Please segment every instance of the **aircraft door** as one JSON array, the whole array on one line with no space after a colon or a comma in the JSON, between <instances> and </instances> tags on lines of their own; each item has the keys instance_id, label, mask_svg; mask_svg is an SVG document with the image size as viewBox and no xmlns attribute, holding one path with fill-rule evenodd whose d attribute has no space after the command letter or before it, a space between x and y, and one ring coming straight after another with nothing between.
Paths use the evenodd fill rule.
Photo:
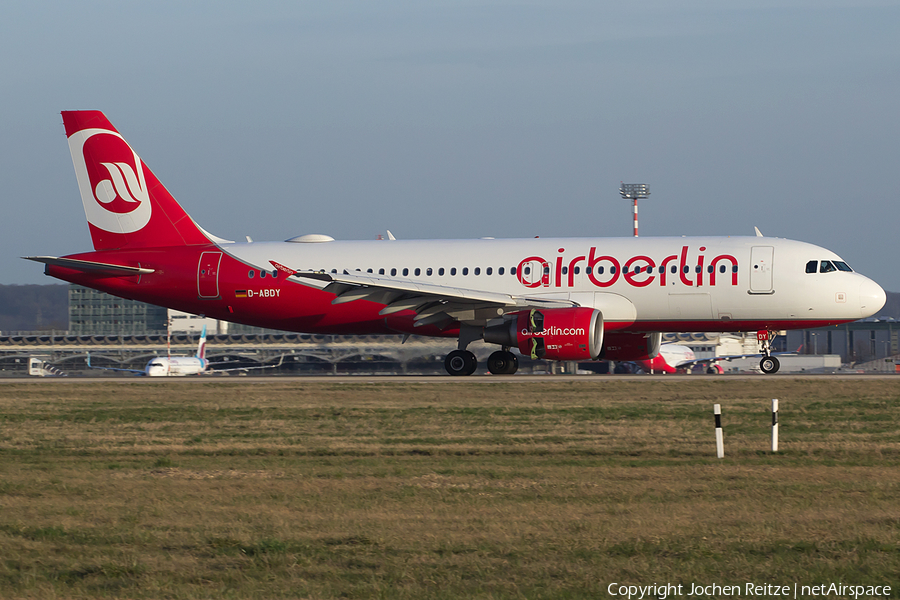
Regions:
<instances>
[{"instance_id":1,"label":"aircraft door","mask_svg":"<svg viewBox=\"0 0 900 600\"><path fill-rule=\"evenodd\" d=\"M752 246L751 251L750 278L750 293L766 294L773 292L773 269L774 247L770 246Z\"/></svg>"},{"instance_id":2,"label":"aircraft door","mask_svg":"<svg viewBox=\"0 0 900 600\"><path fill-rule=\"evenodd\" d=\"M198 283L198 294L200 298L209 299L219 298L218 278L219 276L219 268L222 256L222 252L202 252L200 258L198 268L197 285Z\"/></svg>"}]
</instances>

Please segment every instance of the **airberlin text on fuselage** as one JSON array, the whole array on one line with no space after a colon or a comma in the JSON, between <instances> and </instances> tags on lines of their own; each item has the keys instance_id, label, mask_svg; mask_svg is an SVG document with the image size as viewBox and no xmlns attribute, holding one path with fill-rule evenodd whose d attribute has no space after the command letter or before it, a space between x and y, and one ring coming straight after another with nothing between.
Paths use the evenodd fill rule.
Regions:
<instances>
[{"instance_id":1,"label":"airberlin text on fuselage","mask_svg":"<svg viewBox=\"0 0 900 600\"><path fill-rule=\"evenodd\" d=\"M689 246L682 246L680 253L667 256L658 261L646 255L636 255L622 262L614 256L598 254L596 247L591 247L586 255L575 256L566 262L563 248L558 249L559 256L555 257L554 287L574 287L576 271L583 268L589 280L594 286L602 288L613 286L620 278L633 287L644 287L658 281L658 285L665 286L678 281L683 285L701 287L705 285L715 286L724 279L736 287L738 276L737 270L738 260L731 254L721 254L708 258L703 254L708 248L701 246L695 260L688 262ZM541 256L529 256L518 264L516 275L520 283L528 288L551 287L551 262ZM528 263L537 263L534 268L527 268Z\"/></svg>"}]
</instances>

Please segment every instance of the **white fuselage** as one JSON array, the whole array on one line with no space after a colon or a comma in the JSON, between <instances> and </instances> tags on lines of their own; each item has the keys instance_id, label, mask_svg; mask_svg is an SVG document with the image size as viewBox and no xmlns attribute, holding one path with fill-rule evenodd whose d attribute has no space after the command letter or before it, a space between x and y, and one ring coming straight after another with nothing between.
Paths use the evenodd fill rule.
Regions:
<instances>
[{"instance_id":1,"label":"white fuselage","mask_svg":"<svg viewBox=\"0 0 900 600\"><path fill-rule=\"evenodd\" d=\"M885 293L875 282L855 272L833 268L828 272L806 272L811 261L844 264L834 252L811 244L778 238L754 237L671 237L667 238L596 238L473 240L360 241L307 243L266 242L220 244L223 251L258 269L246 282L251 294L276 294L282 282L274 281L272 260L296 270L357 273L466 290L477 290L550 299L566 299L603 311L604 321L640 324L642 329L690 331L739 330L742 323L769 323L779 328L800 327L821 322L856 320L874 314L885 302ZM293 276L290 280L313 287L326 285ZM268 271L262 279L259 270Z\"/></svg>"},{"instance_id":2,"label":"white fuselage","mask_svg":"<svg viewBox=\"0 0 900 600\"><path fill-rule=\"evenodd\" d=\"M195 357L157 357L150 360L145 369L146 376L182 376L195 375L203 372L206 368L207 364L205 360Z\"/></svg>"}]
</instances>

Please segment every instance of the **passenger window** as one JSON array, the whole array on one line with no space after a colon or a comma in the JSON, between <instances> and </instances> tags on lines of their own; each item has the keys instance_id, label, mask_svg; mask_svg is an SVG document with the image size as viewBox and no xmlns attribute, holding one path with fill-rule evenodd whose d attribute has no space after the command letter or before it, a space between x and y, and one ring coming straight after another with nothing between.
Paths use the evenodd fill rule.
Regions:
<instances>
[{"instance_id":1,"label":"passenger window","mask_svg":"<svg viewBox=\"0 0 900 600\"><path fill-rule=\"evenodd\" d=\"M248 278L250 279L254 278L255 274L255 272L254 270L250 270L248 273Z\"/></svg>"},{"instance_id":2,"label":"passenger window","mask_svg":"<svg viewBox=\"0 0 900 600\"><path fill-rule=\"evenodd\" d=\"M738 271L738 267L737 265L733 265L732 267L732 271L733 273L737 273Z\"/></svg>"},{"instance_id":3,"label":"passenger window","mask_svg":"<svg viewBox=\"0 0 900 600\"><path fill-rule=\"evenodd\" d=\"M807 262L805 272L808 273L816 273L818 269L818 261L814 260Z\"/></svg>"},{"instance_id":4,"label":"passenger window","mask_svg":"<svg viewBox=\"0 0 900 600\"><path fill-rule=\"evenodd\" d=\"M457 272L457 270L454 266L452 269L451 267L450 274L451 276L455 276Z\"/></svg>"},{"instance_id":5,"label":"passenger window","mask_svg":"<svg viewBox=\"0 0 900 600\"><path fill-rule=\"evenodd\" d=\"M702 267L699 265L698 264L695 268L695 272L697 273L701 273L702 271Z\"/></svg>"},{"instance_id":6,"label":"passenger window","mask_svg":"<svg viewBox=\"0 0 900 600\"><path fill-rule=\"evenodd\" d=\"M402 271L403 276L408 276L409 272L409 270L408 268L404 268Z\"/></svg>"},{"instance_id":7,"label":"passenger window","mask_svg":"<svg viewBox=\"0 0 900 600\"><path fill-rule=\"evenodd\" d=\"M420 276L421 271L420 268L416 268L414 272L415 276Z\"/></svg>"},{"instance_id":8,"label":"passenger window","mask_svg":"<svg viewBox=\"0 0 900 600\"><path fill-rule=\"evenodd\" d=\"M670 272L673 274L677 273L677 267L676 265L672 265L670 268Z\"/></svg>"},{"instance_id":9,"label":"passenger window","mask_svg":"<svg viewBox=\"0 0 900 600\"><path fill-rule=\"evenodd\" d=\"M530 266L525 266L523 272L525 275L530 275Z\"/></svg>"},{"instance_id":10,"label":"passenger window","mask_svg":"<svg viewBox=\"0 0 900 600\"><path fill-rule=\"evenodd\" d=\"M433 272L432 268L427 268L426 273L427 276L432 276Z\"/></svg>"},{"instance_id":11,"label":"passenger window","mask_svg":"<svg viewBox=\"0 0 900 600\"><path fill-rule=\"evenodd\" d=\"M498 270L498 275L504 275L504 267L499 267Z\"/></svg>"},{"instance_id":12,"label":"passenger window","mask_svg":"<svg viewBox=\"0 0 900 600\"><path fill-rule=\"evenodd\" d=\"M266 276L266 271L262 270L260 270L260 278L265 278ZM332 270L332 273L336 273L336 270Z\"/></svg>"},{"instance_id":13,"label":"passenger window","mask_svg":"<svg viewBox=\"0 0 900 600\"><path fill-rule=\"evenodd\" d=\"M707 272L709 273L713 273L714 271L714 267L711 265L710 264L707 268Z\"/></svg>"},{"instance_id":14,"label":"passenger window","mask_svg":"<svg viewBox=\"0 0 900 600\"><path fill-rule=\"evenodd\" d=\"M820 273L824 273L836 271L835 266L829 261L821 261L820 266Z\"/></svg>"},{"instance_id":15,"label":"passenger window","mask_svg":"<svg viewBox=\"0 0 900 600\"><path fill-rule=\"evenodd\" d=\"M393 276L396 276L397 272L397 270L396 268L392 268L390 273L392 277Z\"/></svg>"},{"instance_id":16,"label":"passenger window","mask_svg":"<svg viewBox=\"0 0 900 600\"><path fill-rule=\"evenodd\" d=\"M372 268L368 268L370 269L367 269L367 273L371 274L373 273L373 269Z\"/></svg>"},{"instance_id":17,"label":"passenger window","mask_svg":"<svg viewBox=\"0 0 900 600\"><path fill-rule=\"evenodd\" d=\"M271 271L271 275L273 278L277 278L278 274L278 273L277 269L273 269L272 273Z\"/></svg>"},{"instance_id":18,"label":"passenger window","mask_svg":"<svg viewBox=\"0 0 900 600\"><path fill-rule=\"evenodd\" d=\"M726 268L725 265L720 265L719 270L720 273L724 273L726 272Z\"/></svg>"},{"instance_id":19,"label":"passenger window","mask_svg":"<svg viewBox=\"0 0 900 600\"><path fill-rule=\"evenodd\" d=\"M478 267L477 266L474 270L474 275L480 275L480 268Z\"/></svg>"},{"instance_id":20,"label":"passenger window","mask_svg":"<svg viewBox=\"0 0 900 600\"><path fill-rule=\"evenodd\" d=\"M492 269L493 268L490 267L486 268L486 275L490 276L491 274L492 276Z\"/></svg>"},{"instance_id":21,"label":"passenger window","mask_svg":"<svg viewBox=\"0 0 900 600\"><path fill-rule=\"evenodd\" d=\"M462 275L464 276L468 275L468 267L464 267L462 270Z\"/></svg>"},{"instance_id":22,"label":"passenger window","mask_svg":"<svg viewBox=\"0 0 900 600\"><path fill-rule=\"evenodd\" d=\"M439 267L438 274L441 276L443 276L445 272L445 270L442 266L440 269Z\"/></svg>"},{"instance_id":23,"label":"passenger window","mask_svg":"<svg viewBox=\"0 0 900 600\"><path fill-rule=\"evenodd\" d=\"M517 267L511 267L510 272L511 275L516 275L517 269Z\"/></svg>"},{"instance_id":24,"label":"passenger window","mask_svg":"<svg viewBox=\"0 0 900 600\"><path fill-rule=\"evenodd\" d=\"M575 266L574 269L574 274L576 275L580 274L580 268L579 266Z\"/></svg>"},{"instance_id":25,"label":"passenger window","mask_svg":"<svg viewBox=\"0 0 900 600\"><path fill-rule=\"evenodd\" d=\"M380 268L379 270L379 274L382 275L386 274L385 273L385 269L384 268Z\"/></svg>"}]
</instances>

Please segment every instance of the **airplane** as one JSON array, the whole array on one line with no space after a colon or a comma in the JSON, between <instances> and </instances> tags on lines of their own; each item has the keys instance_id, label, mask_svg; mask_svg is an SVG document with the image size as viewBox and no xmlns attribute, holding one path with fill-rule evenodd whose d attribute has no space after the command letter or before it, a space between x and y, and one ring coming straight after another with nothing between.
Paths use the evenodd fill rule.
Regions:
<instances>
[{"instance_id":1,"label":"airplane","mask_svg":"<svg viewBox=\"0 0 900 600\"><path fill-rule=\"evenodd\" d=\"M106 367L99 367L91 365L90 354L87 354L86 361L88 368L92 369L127 372L153 377L166 376L181 376L196 375L207 371L209 363L206 357L206 326L204 325L198 344L197 353L193 357L183 356L177 356L153 357L142 370Z\"/></svg>"},{"instance_id":2,"label":"airplane","mask_svg":"<svg viewBox=\"0 0 900 600\"><path fill-rule=\"evenodd\" d=\"M638 365L646 372L672 374L679 372L679 368L683 369L687 366L693 364L696 360L695 353L690 347L679 344L667 343L660 346L659 353L654 357L645 361L638 361Z\"/></svg>"},{"instance_id":3,"label":"airplane","mask_svg":"<svg viewBox=\"0 0 900 600\"><path fill-rule=\"evenodd\" d=\"M282 365L284 358L283 354L277 364L261 366L225 368L215 368L223 362L213 363L206 358L207 327L204 325L199 339L197 352L193 357L181 356L152 357L143 370L92 366L90 360L90 353L87 354L86 361L88 368L92 369L127 372L153 377L164 376L187 376L215 372L219 373L235 371L245 372L250 370L276 368Z\"/></svg>"},{"instance_id":4,"label":"airplane","mask_svg":"<svg viewBox=\"0 0 900 600\"><path fill-rule=\"evenodd\" d=\"M661 345L658 355L649 360L635 362L645 372L671 374L682 372L688 372L698 364L705 369L706 374L724 374L724 368L718 363L753 356L749 354L723 355L698 359L691 348L682 344L666 343ZM777 352L771 353L771 357L784 356L795 356L798 352L799 351L789 352Z\"/></svg>"},{"instance_id":5,"label":"airplane","mask_svg":"<svg viewBox=\"0 0 900 600\"><path fill-rule=\"evenodd\" d=\"M649 360L659 355L661 332L758 332L762 372L775 373L780 365L770 350L771 331L838 325L876 314L887 298L879 284L856 272L834 252L808 243L758 235L743 237L572 238L338 241L325 234L305 234L280 242L232 242L206 232L185 211L101 111L63 111L62 116L94 250L60 257L38 256L22 257L42 263L47 275L119 296L227 321L287 331L332 334L416 334L457 339L457 348L445 357L446 372L463 377L477 371L477 359L467 346L478 339L500 347L486 361L491 374L513 374L519 366L514 349L526 357L561 361L606 360ZM447 217L452 217L452 207L442 207Z\"/></svg>"}]
</instances>

